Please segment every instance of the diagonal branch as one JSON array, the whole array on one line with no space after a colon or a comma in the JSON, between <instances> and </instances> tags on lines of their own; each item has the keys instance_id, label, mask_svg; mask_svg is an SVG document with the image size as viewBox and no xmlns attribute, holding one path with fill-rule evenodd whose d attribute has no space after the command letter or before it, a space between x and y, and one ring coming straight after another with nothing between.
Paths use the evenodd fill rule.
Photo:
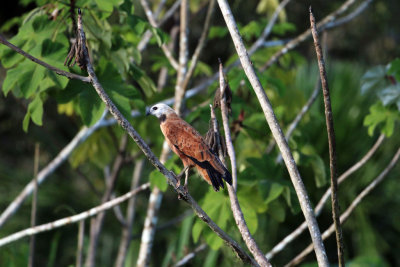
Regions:
<instances>
[{"instance_id":1,"label":"diagonal branch","mask_svg":"<svg viewBox=\"0 0 400 267\"><path fill-rule=\"evenodd\" d=\"M261 106L268 124L280 150L295 189L303 213L307 222L313 243L314 243L317 260L320 266L329 266L328 260L322 240L319 228L315 217L303 182L281 128L276 118L270 102L256 74L245 47L239 32L234 18L229 5L226 0L218 0L221 11L235 45L236 50L244 70L256 94Z\"/></svg>"},{"instance_id":2,"label":"diagonal branch","mask_svg":"<svg viewBox=\"0 0 400 267\"><path fill-rule=\"evenodd\" d=\"M124 130L129 134L152 164L166 177L168 182L182 197L193 209L198 217L204 221L219 237L223 239L228 246L233 250L240 259L246 263L250 263L253 265L257 265L251 257L231 238L219 227L214 223L211 219L200 207L191 196L184 190L182 186L177 187L177 179L175 175L165 168L165 167L154 154L149 147L125 117L121 113L114 104L104 90L102 86L99 82L89 58L87 49L85 45L85 34L82 25L82 16L79 12L78 20L79 38L81 38L86 64L87 70L93 86L99 96L106 105L107 108Z\"/></svg>"},{"instance_id":3,"label":"diagonal branch","mask_svg":"<svg viewBox=\"0 0 400 267\"><path fill-rule=\"evenodd\" d=\"M315 23L315 18L310 5L309 11L311 30L314 41L314 44L317 56L323 93L325 112L326 124L328 135L329 152L330 162L331 193L332 215L335 227L338 255L339 267L345 267L342 230L340 222L340 210L338 197L337 168L336 141L334 129L333 114L331 105L330 92L326 72L324 59Z\"/></svg>"},{"instance_id":4,"label":"diagonal branch","mask_svg":"<svg viewBox=\"0 0 400 267\"><path fill-rule=\"evenodd\" d=\"M308 29L289 42L280 50L273 55L265 65L261 67L260 71L264 71L275 63L278 59L284 55L289 51L297 47L301 43L306 40L311 36L311 31L312 30ZM325 30L331 28L342 25L343 23L348 22L357 16L352 16L351 19L345 21L341 24L334 25L335 20L350 8L350 6L354 4L357 0L348 0L339 7L339 8L328 15L323 19L315 25L321 30ZM356 10L354 13L357 15L361 14L365 10L366 6L361 10ZM365 0L365 2L369 2L368 5L372 0Z\"/></svg>"},{"instance_id":5,"label":"diagonal branch","mask_svg":"<svg viewBox=\"0 0 400 267\"><path fill-rule=\"evenodd\" d=\"M384 139L384 135L380 135L380 136L375 143L367 153L357 162L345 172L338 178L338 183L339 185L343 182L352 174L364 165L374 154L381 145ZM275 255L283 250L286 246L297 238L302 233L306 230L307 226L306 222L303 223L276 245L266 254L266 258L272 259ZM315 211L316 216L319 216L325 204L329 198L331 190L332 189L328 188L316 206Z\"/></svg>"},{"instance_id":6,"label":"diagonal branch","mask_svg":"<svg viewBox=\"0 0 400 267\"><path fill-rule=\"evenodd\" d=\"M64 76L70 79L75 79L80 80L84 82L90 82L89 78L76 74L65 71L62 70L46 63L41 60L34 57L16 46L12 44L5 39L5 37L0 34L0 42L13 50L27 58L36 63L58 74L59 75Z\"/></svg>"},{"instance_id":7,"label":"diagonal branch","mask_svg":"<svg viewBox=\"0 0 400 267\"><path fill-rule=\"evenodd\" d=\"M156 21L154 17L148 2L146 1L148 0L140 0L140 2L145 12L147 18L152 27L157 28L158 28L157 22ZM165 55L169 61L171 65L174 69L178 69L179 64L173 56L171 52L166 45L167 44L162 44L161 47Z\"/></svg>"},{"instance_id":8,"label":"diagonal branch","mask_svg":"<svg viewBox=\"0 0 400 267\"><path fill-rule=\"evenodd\" d=\"M126 219L127 223L126 227L123 227L122 231L120 244L119 246L118 255L115 263L115 267L123 267L125 264L126 255L127 255L131 239L132 231L133 224L135 219L136 197L134 196L128 202ZM139 181L141 177L144 164L144 158L136 162L134 169L131 184L131 191L138 187Z\"/></svg>"},{"instance_id":9,"label":"diagonal branch","mask_svg":"<svg viewBox=\"0 0 400 267\"><path fill-rule=\"evenodd\" d=\"M191 78L197 65L200 55L206 43L207 38L209 31L211 23L211 20L213 16L215 4L215 0L210 0L209 6L208 8L206 17L201 35L196 48L192 56L190 65L182 85L183 88L186 89Z\"/></svg>"},{"instance_id":10,"label":"diagonal branch","mask_svg":"<svg viewBox=\"0 0 400 267\"><path fill-rule=\"evenodd\" d=\"M98 214L106 210L110 209L119 204L127 200L138 193L150 187L150 183L145 183L139 187L134 190L127 193L119 197L104 203L96 207L90 209L86 211L73 216L71 216L64 218L48 223L29 228L15 233L6 237L0 239L0 247L20 239L24 237L35 235L40 233L62 227L69 224L76 223Z\"/></svg>"},{"instance_id":11,"label":"diagonal branch","mask_svg":"<svg viewBox=\"0 0 400 267\"><path fill-rule=\"evenodd\" d=\"M220 75L220 82L221 100L220 104L226 143L227 150L231 161L232 181L232 186L227 184L231 206L232 212L239 230L248 248L255 258L255 259L260 266L272 266L260 249L255 241L248 228L236 194L237 186L237 175L236 158L234 149L230 133L228 114L228 110L225 93L227 86L226 82L224 78L223 67L221 61L219 65Z\"/></svg>"},{"instance_id":12,"label":"diagonal branch","mask_svg":"<svg viewBox=\"0 0 400 267\"><path fill-rule=\"evenodd\" d=\"M387 166L368 186L355 198L351 204L341 216L340 219L343 222L345 222L354 210L361 202L365 196L369 194L380 182L384 179L397 163L400 157L400 150L399 148L390 162ZM300 263L313 249L313 245L311 244L299 254L291 261L286 265L287 267L296 265ZM333 223L323 234L322 236L324 240L330 236L336 230Z\"/></svg>"}]
</instances>

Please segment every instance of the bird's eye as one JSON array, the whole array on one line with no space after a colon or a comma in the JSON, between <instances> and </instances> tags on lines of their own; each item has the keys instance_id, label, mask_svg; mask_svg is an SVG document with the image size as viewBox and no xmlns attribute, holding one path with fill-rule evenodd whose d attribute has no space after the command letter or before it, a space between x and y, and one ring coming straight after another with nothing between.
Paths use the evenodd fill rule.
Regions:
<instances>
[{"instance_id":1,"label":"bird's eye","mask_svg":"<svg viewBox=\"0 0 400 267\"><path fill-rule=\"evenodd\" d=\"M157 107L153 107L153 110L157 110L158 108Z\"/></svg>"}]
</instances>

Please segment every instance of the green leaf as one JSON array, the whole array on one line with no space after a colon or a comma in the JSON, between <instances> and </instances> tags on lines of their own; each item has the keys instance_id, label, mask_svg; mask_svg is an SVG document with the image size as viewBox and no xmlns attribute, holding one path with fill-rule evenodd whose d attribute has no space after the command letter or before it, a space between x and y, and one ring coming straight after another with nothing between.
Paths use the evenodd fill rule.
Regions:
<instances>
[{"instance_id":1,"label":"green leaf","mask_svg":"<svg viewBox=\"0 0 400 267\"><path fill-rule=\"evenodd\" d=\"M361 93L364 94L371 90L376 89L381 89L383 86L385 81L386 69L384 66L376 66L365 73L361 79Z\"/></svg>"},{"instance_id":2,"label":"green leaf","mask_svg":"<svg viewBox=\"0 0 400 267\"><path fill-rule=\"evenodd\" d=\"M167 190L168 186L165 176L160 172L157 170L153 170L150 174L150 176L149 176L151 188L157 187L163 192L165 192Z\"/></svg>"},{"instance_id":3,"label":"green leaf","mask_svg":"<svg viewBox=\"0 0 400 267\"><path fill-rule=\"evenodd\" d=\"M378 96L382 102L384 106L400 101L400 84L398 83L396 84L394 84L387 87L377 93Z\"/></svg>"},{"instance_id":4,"label":"green leaf","mask_svg":"<svg viewBox=\"0 0 400 267\"><path fill-rule=\"evenodd\" d=\"M390 75L393 75L397 81L398 82L400 82L400 58L398 58L394 60L389 64L388 74Z\"/></svg>"},{"instance_id":5,"label":"green leaf","mask_svg":"<svg viewBox=\"0 0 400 267\"><path fill-rule=\"evenodd\" d=\"M272 29L273 34L282 35L296 31L296 27L295 24L287 22L282 22L284 23L279 23L274 25Z\"/></svg>"},{"instance_id":6,"label":"green leaf","mask_svg":"<svg viewBox=\"0 0 400 267\"><path fill-rule=\"evenodd\" d=\"M150 27L151 32L152 30L153 35L156 39L158 46L160 46L165 43L168 38L167 34L162 31L162 30L158 28Z\"/></svg>"},{"instance_id":7,"label":"green leaf","mask_svg":"<svg viewBox=\"0 0 400 267\"><path fill-rule=\"evenodd\" d=\"M105 105L101 100L93 88L88 89L90 90L85 90L80 93L78 97L79 108L81 117L83 122L86 126L90 126L97 122L101 117L104 111L105 107Z\"/></svg>"},{"instance_id":8,"label":"green leaf","mask_svg":"<svg viewBox=\"0 0 400 267\"><path fill-rule=\"evenodd\" d=\"M221 38L225 37L228 33L228 31L227 27L219 26L212 26L209 31L208 38L210 39Z\"/></svg>"},{"instance_id":9,"label":"green leaf","mask_svg":"<svg viewBox=\"0 0 400 267\"><path fill-rule=\"evenodd\" d=\"M377 102L377 103L370 107L370 113L364 119L364 126L368 126L368 135L372 136L376 127L384 124L380 131L388 137L389 137L393 134L395 122L400 119L400 115L399 115L398 111L394 111L389 108L391 107L384 107L381 102Z\"/></svg>"},{"instance_id":10,"label":"green leaf","mask_svg":"<svg viewBox=\"0 0 400 267\"><path fill-rule=\"evenodd\" d=\"M142 35L144 31L147 27L151 27L147 21L135 15L130 15L129 17L128 15L127 22L128 24L137 35Z\"/></svg>"},{"instance_id":11,"label":"green leaf","mask_svg":"<svg viewBox=\"0 0 400 267\"><path fill-rule=\"evenodd\" d=\"M42 125L43 109L43 103L41 99L39 94L37 94L33 100L28 106L28 109L23 121L23 129L26 133L28 130L29 124L29 120L32 119L32 120L35 124L40 126Z\"/></svg>"},{"instance_id":12,"label":"green leaf","mask_svg":"<svg viewBox=\"0 0 400 267\"><path fill-rule=\"evenodd\" d=\"M192 234L193 242L196 243L198 242L199 238L201 233L204 228L204 222L200 220L196 220L192 228Z\"/></svg>"},{"instance_id":13,"label":"green leaf","mask_svg":"<svg viewBox=\"0 0 400 267\"><path fill-rule=\"evenodd\" d=\"M271 202L277 198L283 193L284 187L284 186L280 184L275 182L271 182L267 180L262 180L264 181L260 181L260 192L261 192L264 199L264 203L267 204Z\"/></svg>"}]
</instances>

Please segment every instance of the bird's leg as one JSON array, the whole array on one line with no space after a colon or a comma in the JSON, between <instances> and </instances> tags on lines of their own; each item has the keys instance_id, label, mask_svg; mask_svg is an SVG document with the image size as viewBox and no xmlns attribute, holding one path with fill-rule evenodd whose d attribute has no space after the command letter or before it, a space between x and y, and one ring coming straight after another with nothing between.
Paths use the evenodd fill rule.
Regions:
<instances>
[{"instance_id":1,"label":"bird's leg","mask_svg":"<svg viewBox=\"0 0 400 267\"><path fill-rule=\"evenodd\" d=\"M188 179L190 168L187 168L185 171L185 180L184 189L187 193L188 191L188 186L187 188L188 183Z\"/></svg>"},{"instance_id":2,"label":"bird's leg","mask_svg":"<svg viewBox=\"0 0 400 267\"><path fill-rule=\"evenodd\" d=\"M177 189L180 185L180 181L183 175L184 174L185 174L188 169L189 171L189 166L188 166L184 167L184 169L176 176L177 180L176 187Z\"/></svg>"}]
</instances>

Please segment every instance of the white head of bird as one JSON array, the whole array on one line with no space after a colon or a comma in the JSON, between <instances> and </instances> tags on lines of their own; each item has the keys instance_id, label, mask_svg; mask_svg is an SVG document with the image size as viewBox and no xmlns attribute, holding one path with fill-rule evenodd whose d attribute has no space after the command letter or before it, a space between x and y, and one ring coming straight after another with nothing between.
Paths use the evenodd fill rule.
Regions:
<instances>
[{"instance_id":1,"label":"white head of bird","mask_svg":"<svg viewBox=\"0 0 400 267\"><path fill-rule=\"evenodd\" d=\"M165 117L170 114L175 114L175 111L169 106L165 104L161 103L154 105L148 110L147 109L146 115L153 115L160 119L163 117Z\"/></svg>"}]
</instances>

